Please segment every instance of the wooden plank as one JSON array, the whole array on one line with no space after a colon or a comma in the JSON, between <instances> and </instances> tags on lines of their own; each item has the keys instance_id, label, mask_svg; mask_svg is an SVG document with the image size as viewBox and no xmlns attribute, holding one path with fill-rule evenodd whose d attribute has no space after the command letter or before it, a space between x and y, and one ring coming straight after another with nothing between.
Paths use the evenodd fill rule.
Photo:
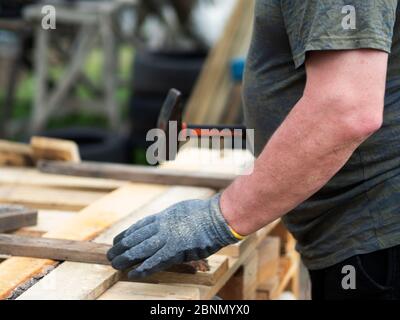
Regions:
<instances>
[{"instance_id":1,"label":"wooden plank","mask_svg":"<svg viewBox=\"0 0 400 320\"><path fill-rule=\"evenodd\" d=\"M277 219L258 231L256 233L258 238L259 243L263 240L268 236L272 236L273 233L276 227L281 223L281 219Z\"/></svg>"},{"instance_id":2,"label":"wooden plank","mask_svg":"<svg viewBox=\"0 0 400 320\"><path fill-rule=\"evenodd\" d=\"M288 291L292 293L295 299L301 299L300 288L300 266L297 266L292 275L285 289L285 291Z\"/></svg>"},{"instance_id":3,"label":"wooden plank","mask_svg":"<svg viewBox=\"0 0 400 320\"><path fill-rule=\"evenodd\" d=\"M162 169L154 167L121 165L117 164L108 164L87 162L83 162L79 164L60 162L44 161L40 161L37 168L42 172L56 174L77 176L90 177L94 177L144 183L166 185L193 186L220 189L227 187L234 179L236 175L228 174L220 174L201 172L196 171L190 172L171 169Z\"/></svg>"},{"instance_id":4,"label":"wooden plank","mask_svg":"<svg viewBox=\"0 0 400 320\"><path fill-rule=\"evenodd\" d=\"M127 185L100 199L84 209L72 219L58 228L46 234L45 237L75 240L91 240L107 228L121 219L127 216L134 210L139 208L164 192L166 188L146 185ZM6 260L0 264L0 298L6 298L12 294L13 290L36 276L43 274L47 267L56 265L54 261L48 260L17 257Z\"/></svg>"},{"instance_id":5,"label":"wooden plank","mask_svg":"<svg viewBox=\"0 0 400 320\"><path fill-rule=\"evenodd\" d=\"M218 252L218 254L231 256L232 257L238 257L248 248L251 243L257 241L257 236L256 234L252 234L236 244L231 245L223 248Z\"/></svg>"},{"instance_id":6,"label":"wooden plank","mask_svg":"<svg viewBox=\"0 0 400 320\"><path fill-rule=\"evenodd\" d=\"M153 284L134 282L124 282L120 281L113 286L98 298L98 300L200 300L200 289L193 287L185 287L178 285Z\"/></svg>"},{"instance_id":7,"label":"wooden plank","mask_svg":"<svg viewBox=\"0 0 400 320\"><path fill-rule=\"evenodd\" d=\"M71 211L63 211L43 210L39 210L38 214L37 225L22 228L13 233L13 234L35 237L41 237L46 233L57 228L66 223L76 215L78 213Z\"/></svg>"},{"instance_id":8,"label":"wooden plank","mask_svg":"<svg viewBox=\"0 0 400 320\"><path fill-rule=\"evenodd\" d=\"M224 150L224 151L206 148L199 148L191 143L190 142L183 146L180 150L175 161L166 162L161 165L162 169L172 169L181 172L191 173L189 172L213 173L218 176L221 174L233 175L235 177L244 173L254 162L254 157L249 150Z\"/></svg>"},{"instance_id":9,"label":"wooden plank","mask_svg":"<svg viewBox=\"0 0 400 320\"><path fill-rule=\"evenodd\" d=\"M300 260L298 253L294 253L289 256L281 257L279 264L279 271L278 278L279 280L277 285L271 280L264 283L259 284L257 290L259 294L266 293L269 295L269 299L274 300L278 299L283 292L288 286L294 277L298 276ZM298 291L295 290L294 294L298 296ZM295 284L299 284L296 281Z\"/></svg>"},{"instance_id":10,"label":"wooden plank","mask_svg":"<svg viewBox=\"0 0 400 320\"><path fill-rule=\"evenodd\" d=\"M198 284L185 283L173 284L174 283L168 284L175 286L179 288L186 288L195 289L196 291L200 291L200 300L208 300L213 298L220 290L224 285L240 267L245 259L248 259L251 255L255 248L253 247L245 253L245 255L239 258L234 258L228 257L229 268L225 274L221 276L215 284L211 286L204 285ZM135 298L134 292L125 292L123 293L119 293L119 299L126 300L131 300ZM155 288L158 286L164 284L151 284ZM134 281L132 288L134 288L135 283Z\"/></svg>"},{"instance_id":11,"label":"wooden plank","mask_svg":"<svg viewBox=\"0 0 400 320\"><path fill-rule=\"evenodd\" d=\"M280 222L271 232L271 236L275 236L280 238L281 240L281 254L284 255L290 255L295 251L296 241L293 236L284 225L282 221L280 221Z\"/></svg>"},{"instance_id":12,"label":"wooden plank","mask_svg":"<svg viewBox=\"0 0 400 320\"><path fill-rule=\"evenodd\" d=\"M279 285L279 277L277 274L275 277L268 279L264 282L258 286L256 299L259 300L272 300L276 295L275 293L277 292Z\"/></svg>"},{"instance_id":13,"label":"wooden plank","mask_svg":"<svg viewBox=\"0 0 400 320\"><path fill-rule=\"evenodd\" d=\"M41 238L4 234L0 234L0 255L4 255L35 258L42 259L48 259L60 261L67 261L106 265L111 265L107 258L107 252L111 249L112 245L83 241L78 241L58 239ZM208 269L207 263L204 261L192 262L174 266L169 269L170 272L174 272L192 274L196 274L197 270Z\"/></svg>"},{"instance_id":14,"label":"wooden plank","mask_svg":"<svg viewBox=\"0 0 400 320\"><path fill-rule=\"evenodd\" d=\"M32 150L29 145L4 140L0 140L0 166L32 166L34 162L33 159L33 154Z\"/></svg>"},{"instance_id":15,"label":"wooden plank","mask_svg":"<svg viewBox=\"0 0 400 320\"><path fill-rule=\"evenodd\" d=\"M276 237L267 237L259 244L257 249L259 258L258 263L258 283L266 282L267 280L277 276L279 268L280 256L280 238Z\"/></svg>"},{"instance_id":16,"label":"wooden plank","mask_svg":"<svg viewBox=\"0 0 400 320\"><path fill-rule=\"evenodd\" d=\"M236 258L232 257L228 257L228 263L229 267L227 271L218 279L214 285L210 286L195 284L182 283L178 285L189 288L195 288L200 290L200 300L208 300L213 298L214 296L219 294L219 292L223 287L232 277L239 269L245 263L253 256L256 249L256 244L257 243L253 242L247 249L240 257Z\"/></svg>"},{"instance_id":17,"label":"wooden plank","mask_svg":"<svg viewBox=\"0 0 400 320\"><path fill-rule=\"evenodd\" d=\"M76 143L72 141L50 138L42 137L38 137L36 136L31 138L31 142L30 142L33 154L35 160L56 160L72 162L79 163L81 160L78 147Z\"/></svg>"},{"instance_id":18,"label":"wooden plank","mask_svg":"<svg viewBox=\"0 0 400 320\"><path fill-rule=\"evenodd\" d=\"M37 258L40 259L49 259L61 261L71 261L87 263L93 263L109 265L106 255L111 246L107 245L89 242L68 240L41 238L26 237L14 235L0 234L0 254L13 256Z\"/></svg>"},{"instance_id":19,"label":"wooden plank","mask_svg":"<svg viewBox=\"0 0 400 320\"><path fill-rule=\"evenodd\" d=\"M229 64L232 58L245 55L248 49L250 42L252 27L253 6L254 0L238 0L235 8L226 26L222 37L211 51L189 101L185 114L185 120L190 123L208 124L213 123L218 124L221 120L234 84L230 77Z\"/></svg>"},{"instance_id":20,"label":"wooden plank","mask_svg":"<svg viewBox=\"0 0 400 320\"><path fill-rule=\"evenodd\" d=\"M243 263L243 265L235 274L224 286L219 292L220 297L225 300L250 300L255 299L256 295L256 291L258 282L257 280L258 268L258 254L254 254L249 257L249 259Z\"/></svg>"},{"instance_id":21,"label":"wooden plank","mask_svg":"<svg viewBox=\"0 0 400 320\"><path fill-rule=\"evenodd\" d=\"M43 300L53 300L76 299L80 300L95 299L98 297L119 280L121 279L121 274L109 266L87 264L70 262L65 262L52 272L20 296L19 299L32 300L38 299ZM147 216L160 211L168 207L177 202L194 198L207 198L213 194L213 190L188 187L170 187L167 191L146 205L134 211L127 217L96 238L96 242L111 244L115 236L132 225L134 223ZM50 284L57 283L56 287Z\"/></svg>"},{"instance_id":22,"label":"wooden plank","mask_svg":"<svg viewBox=\"0 0 400 320\"><path fill-rule=\"evenodd\" d=\"M56 210L79 211L107 194L103 192L91 191L82 191L37 187L31 187L7 185L0 185L0 203L17 204L38 209L52 209Z\"/></svg>"},{"instance_id":23,"label":"wooden plank","mask_svg":"<svg viewBox=\"0 0 400 320\"><path fill-rule=\"evenodd\" d=\"M210 286L201 285L197 284L196 285L192 284L185 284L183 283L179 285L181 286L193 288L198 288L200 291L200 300L208 300L213 298L214 296L219 294L219 292L223 287L232 277L239 269L241 266L253 256L256 249L257 243L253 242L247 249L240 257L236 258L232 257L228 257L228 265L229 267L227 271L216 281L214 285Z\"/></svg>"},{"instance_id":24,"label":"wooden plank","mask_svg":"<svg viewBox=\"0 0 400 320\"><path fill-rule=\"evenodd\" d=\"M229 268L227 272L212 286L202 286L196 285L200 289L201 295L201 299L212 299L216 294L217 296L219 292L223 287L232 277L243 264L247 261L255 254L256 248L256 244L254 241L241 256L237 258L228 257ZM187 286L193 286L191 285L184 285Z\"/></svg>"},{"instance_id":25,"label":"wooden plank","mask_svg":"<svg viewBox=\"0 0 400 320\"><path fill-rule=\"evenodd\" d=\"M38 216L36 211L27 209L23 207L17 206L0 206L0 232L12 231L24 227L35 225L37 222L37 216Z\"/></svg>"},{"instance_id":26,"label":"wooden plank","mask_svg":"<svg viewBox=\"0 0 400 320\"><path fill-rule=\"evenodd\" d=\"M210 270L206 272L198 272L195 274L181 274L174 272L165 271L154 274L142 280L143 282L154 283L185 283L202 285L211 286L215 285L220 278L228 271L229 267L228 257L220 255L211 255L207 260L210 267Z\"/></svg>"},{"instance_id":27,"label":"wooden plank","mask_svg":"<svg viewBox=\"0 0 400 320\"><path fill-rule=\"evenodd\" d=\"M281 258L280 264L280 268L279 273L280 283L275 296L279 297L288 286L290 282L293 277L298 276L300 263L300 257L298 253L297 252L293 252L293 253L287 256ZM295 292L296 295L299 292Z\"/></svg>"},{"instance_id":28,"label":"wooden plank","mask_svg":"<svg viewBox=\"0 0 400 320\"><path fill-rule=\"evenodd\" d=\"M122 181L107 179L93 178L77 177L40 173L37 169L21 168L0 167L0 184L5 184L29 186L33 186L57 188L94 191L110 192L122 187L128 183L127 181Z\"/></svg>"}]
</instances>

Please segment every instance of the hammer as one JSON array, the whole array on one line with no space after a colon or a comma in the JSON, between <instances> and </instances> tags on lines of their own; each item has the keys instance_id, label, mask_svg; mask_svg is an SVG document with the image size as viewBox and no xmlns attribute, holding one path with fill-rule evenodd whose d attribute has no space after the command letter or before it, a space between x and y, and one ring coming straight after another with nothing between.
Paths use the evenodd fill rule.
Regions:
<instances>
[{"instance_id":1,"label":"hammer","mask_svg":"<svg viewBox=\"0 0 400 320\"><path fill-rule=\"evenodd\" d=\"M171 137L178 139L178 135L172 131L177 131L177 133L183 132L186 137L198 137L196 138L206 137L210 138L215 137L223 138L226 137L230 137L233 139L242 139L245 143L246 139L246 127L242 125L196 125L188 124L182 121L183 111L182 96L181 92L175 89L171 89L168 94L166 99L163 105L158 119L158 123L157 127L165 132L167 140L167 145L166 160L174 160L176 156L175 151L171 154L169 153L170 147L168 143ZM179 149L179 141L176 141L176 145ZM175 122L176 126L171 126L170 124ZM242 142L241 147L245 146L246 144Z\"/></svg>"}]
</instances>

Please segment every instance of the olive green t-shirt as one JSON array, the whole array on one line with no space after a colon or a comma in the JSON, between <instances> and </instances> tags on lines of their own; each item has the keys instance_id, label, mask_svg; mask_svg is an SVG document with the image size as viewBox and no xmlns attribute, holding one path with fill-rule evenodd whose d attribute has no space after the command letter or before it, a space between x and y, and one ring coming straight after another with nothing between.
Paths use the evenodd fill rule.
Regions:
<instances>
[{"instance_id":1,"label":"olive green t-shirt","mask_svg":"<svg viewBox=\"0 0 400 320\"><path fill-rule=\"evenodd\" d=\"M400 26L397 18L400 14L395 0L256 0L254 31L251 48L248 55L244 84L245 117L248 127L255 129L255 152L257 156L293 107L302 96L306 81L304 64L307 51L370 48L384 51L390 54L389 59L384 115L384 123L381 129L358 148L344 167L325 187L285 217L284 222L298 241L298 248L307 267L311 269L319 269L331 266L357 254L368 253L400 244Z\"/></svg>"}]
</instances>

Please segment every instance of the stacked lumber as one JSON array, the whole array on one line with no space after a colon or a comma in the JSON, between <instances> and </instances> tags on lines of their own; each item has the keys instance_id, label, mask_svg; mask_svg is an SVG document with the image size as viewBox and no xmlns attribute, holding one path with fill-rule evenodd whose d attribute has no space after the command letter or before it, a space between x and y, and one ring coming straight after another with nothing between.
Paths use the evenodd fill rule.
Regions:
<instances>
[{"instance_id":1,"label":"stacked lumber","mask_svg":"<svg viewBox=\"0 0 400 320\"><path fill-rule=\"evenodd\" d=\"M273 233L279 224L278 221L235 245L225 248L208 259L209 268L195 273L176 269L164 271L138 282L128 282L124 275L111 268L104 257L104 253L112 243L114 236L142 218L159 211L179 201L196 198L208 198L217 191L211 189L185 186L164 186L153 184L143 184L100 178L85 178L41 173L32 168L0 168L0 182L2 188L28 188L40 200L34 201L25 193L21 194L18 201L28 203L39 212L37 225L24 227L13 233L21 237L0 237L0 250L12 255L33 256L37 257L11 257L0 263L0 298L39 299L210 299L217 293L226 298L243 299L251 299L257 297L259 292L261 267L263 275L274 273L277 267L265 257L272 249L260 253L261 247L278 247L265 244L268 235ZM210 174L223 164L217 161L208 166L200 161L193 161L194 150L187 149L180 154L175 165L185 170L197 169L198 173ZM226 166L224 162L224 172L228 174L238 171L244 164ZM3 192L3 201L17 201L13 192ZM82 255L82 248L90 248L91 255ZM238 150L238 155L249 161L248 157ZM172 170L175 164L169 163L164 166ZM24 176L31 178L26 187ZM57 193L64 195L65 199L56 198ZM27 237L41 237L40 242ZM100 193L94 199L92 192ZM81 203L77 207L77 198ZM91 239L91 243L82 243ZM74 192L74 197L67 193ZM54 192L48 197L50 191Z\"/></svg>"},{"instance_id":2,"label":"stacked lumber","mask_svg":"<svg viewBox=\"0 0 400 320\"><path fill-rule=\"evenodd\" d=\"M268 300L274 300L279 299L283 292L288 291L292 293L294 297L299 297L299 274L300 260L298 255L295 251L285 254L281 254L281 243L283 239L276 235L275 229L284 230L288 235L288 232L282 224L280 220L273 223L254 235L256 240L251 246L251 254L247 256L246 260L233 276L227 281L218 294L224 299L235 300L245 300L249 299ZM243 250L242 256L246 250ZM245 246L243 243L239 245Z\"/></svg>"},{"instance_id":3,"label":"stacked lumber","mask_svg":"<svg viewBox=\"0 0 400 320\"><path fill-rule=\"evenodd\" d=\"M164 191L164 187L144 185L127 185L95 201L80 211L65 223L57 225L54 229L43 235L43 237L48 238L75 240L90 240L97 236L113 224L130 214L136 209L155 198ZM18 257L14 257L5 261L0 264L0 298L6 298L12 295L13 291L19 287L30 281L35 277L42 276L48 268L56 266L57 262L47 259L38 259Z\"/></svg>"},{"instance_id":4,"label":"stacked lumber","mask_svg":"<svg viewBox=\"0 0 400 320\"><path fill-rule=\"evenodd\" d=\"M37 166L41 172L65 175L72 175L84 177L94 177L109 178L144 183L153 183L163 185L173 185L190 186L207 187L215 189L222 189L229 185L236 176L232 174L224 174L204 173L200 174L194 170L190 172L187 171L183 172L179 170L171 169L162 169L154 167L142 166L134 166L118 164L98 163L91 162L73 163L57 161L40 161Z\"/></svg>"},{"instance_id":5,"label":"stacked lumber","mask_svg":"<svg viewBox=\"0 0 400 320\"><path fill-rule=\"evenodd\" d=\"M127 184L127 182L122 181L99 179L75 177L68 177L57 175L48 175L39 173L36 169L26 168L0 167L0 204L17 204L42 210L78 211L86 207L95 201L103 197L108 193Z\"/></svg>"},{"instance_id":6,"label":"stacked lumber","mask_svg":"<svg viewBox=\"0 0 400 320\"><path fill-rule=\"evenodd\" d=\"M254 0L237 0L235 9L227 24L220 40L212 50L207 60L187 106L185 114L185 119L188 123L203 124L211 124L228 123L231 116L227 115L238 112L229 109L235 107L232 103L232 93L235 89L235 83L231 77L230 68L230 62L233 58L245 56L249 47L252 31L253 21ZM235 108L239 107L236 104Z\"/></svg>"},{"instance_id":7,"label":"stacked lumber","mask_svg":"<svg viewBox=\"0 0 400 320\"><path fill-rule=\"evenodd\" d=\"M25 144L6 141L0 139L0 166L28 166L33 165L33 152L31 148Z\"/></svg>"},{"instance_id":8,"label":"stacked lumber","mask_svg":"<svg viewBox=\"0 0 400 320\"><path fill-rule=\"evenodd\" d=\"M110 297L111 293L105 291L115 283L115 287L120 287L122 282L122 287L132 286L133 284L117 280L124 280L118 272L107 266L94 266L90 264L70 262L65 262L35 285L20 296L20 299L44 299L48 298L57 299L93 299L99 297L104 291L105 297ZM224 279L234 272L239 267L242 262L242 257L229 258L223 255L214 255L207 260L211 270L200 272L196 274L185 274L173 272L162 272L147 279L148 282L161 282L170 289L172 284L180 283L179 287L188 285L202 287L201 296L199 289L195 290L199 292L197 298L210 298L217 293L219 288L224 284ZM176 202L192 198L205 198L211 196L215 191L209 189L190 187L168 187L166 192L150 202L145 206L125 219L121 221L94 240L97 242L110 244L114 236L131 225L139 219L149 214L159 211ZM67 288L72 288L68 290L49 289L53 280L65 279ZM147 289L151 288L151 283L145 286L141 283L138 287ZM135 289L131 291L138 295L139 291ZM111 292L116 292L114 285ZM193 290L196 288L188 288L184 290ZM78 292L75 288L81 288ZM87 276L90 271L90 277Z\"/></svg>"},{"instance_id":9,"label":"stacked lumber","mask_svg":"<svg viewBox=\"0 0 400 320\"><path fill-rule=\"evenodd\" d=\"M19 167L32 166L36 161L45 159L50 160L57 160L75 162L80 162L80 157L78 147L75 142L58 139L39 137L32 137L30 144L26 144L1 140L0 141L0 166L10 166Z\"/></svg>"}]
</instances>

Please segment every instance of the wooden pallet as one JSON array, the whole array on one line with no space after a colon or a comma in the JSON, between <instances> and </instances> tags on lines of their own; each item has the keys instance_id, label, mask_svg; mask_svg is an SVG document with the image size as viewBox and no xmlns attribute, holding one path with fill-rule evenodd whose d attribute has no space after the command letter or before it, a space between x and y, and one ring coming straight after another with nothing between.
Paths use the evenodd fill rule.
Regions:
<instances>
[{"instance_id":1,"label":"wooden pallet","mask_svg":"<svg viewBox=\"0 0 400 320\"><path fill-rule=\"evenodd\" d=\"M296 261L282 258L280 252L280 242L286 243L287 235L278 221L239 243L222 250L208 259L210 267L210 271L191 274L172 272L162 272L145 279L141 282L128 282L117 272L109 266L18 257L6 258L0 265L0 298L29 299L210 299L217 295L227 299L254 299L261 296L262 286L269 278L279 275L279 289L268 297L277 298L279 293L285 289L290 281L294 282L298 265ZM0 201L29 205L34 209L38 209L38 225L31 227L25 227L15 232L15 234L38 237L85 241L91 240L98 243L111 244L114 236L145 216L158 212L179 201L196 198L200 199L209 197L217 191L206 188L133 183L122 181L93 178L69 177L41 173L31 168L10 168L0 167ZM180 153L175 163L169 163L165 167L186 170L195 170L209 174L213 172L221 172L237 174L243 168L243 163L236 165L214 162L212 168L199 161L198 153L188 148ZM279 245L273 245L264 239L272 234L280 239ZM243 151L238 151L234 158L242 158L244 163L250 159ZM285 263L285 271L278 271L276 259ZM275 261L266 259L266 252L275 257Z\"/></svg>"}]
</instances>

